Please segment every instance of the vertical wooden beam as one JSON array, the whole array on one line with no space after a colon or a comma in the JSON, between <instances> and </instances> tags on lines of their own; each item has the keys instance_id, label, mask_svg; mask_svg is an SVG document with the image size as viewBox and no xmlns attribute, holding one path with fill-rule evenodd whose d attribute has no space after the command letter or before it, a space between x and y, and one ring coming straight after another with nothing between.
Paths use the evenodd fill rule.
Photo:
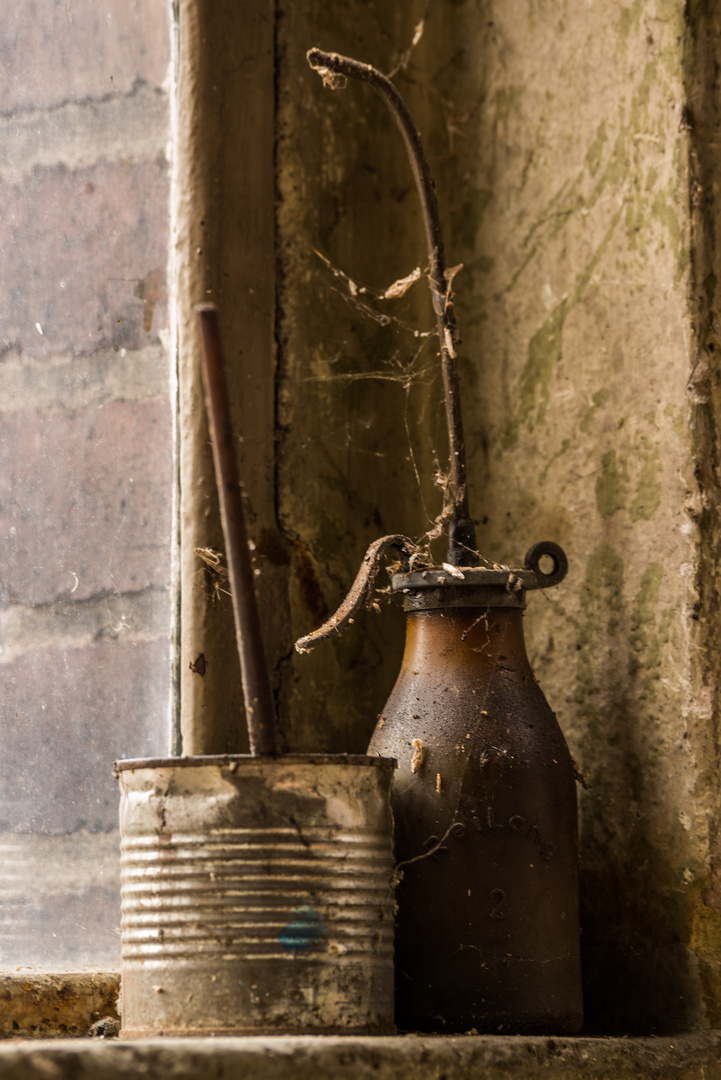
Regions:
<instances>
[{"instance_id":1,"label":"vertical wooden beam","mask_svg":"<svg viewBox=\"0 0 721 1080\"><path fill-rule=\"evenodd\" d=\"M197 547L223 551L216 489L202 397L199 343L193 305L210 300L217 304L222 319L230 395L244 481L245 508L251 538L274 533L273 453L274 437L273 321L274 303L273 148L274 122L273 4L268 0L253 0L240 6L227 0L181 0L178 10L176 158L174 192L174 233L177 301L179 530L179 730L182 753L239 751L247 749L231 604L223 583L194 552ZM261 604L276 610L283 597L275 591L273 568L258 563ZM278 653L276 622L264 621L270 666Z\"/></svg>"}]
</instances>

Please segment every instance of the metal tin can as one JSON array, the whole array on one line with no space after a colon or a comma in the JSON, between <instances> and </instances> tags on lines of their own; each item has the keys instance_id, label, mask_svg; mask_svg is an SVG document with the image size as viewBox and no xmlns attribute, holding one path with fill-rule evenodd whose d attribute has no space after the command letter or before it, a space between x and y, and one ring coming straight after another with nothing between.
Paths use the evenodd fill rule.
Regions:
<instances>
[{"instance_id":1,"label":"metal tin can","mask_svg":"<svg viewBox=\"0 0 721 1080\"><path fill-rule=\"evenodd\" d=\"M124 761L117 763L121 787L122 977L122 1036L127 1038L151 1035L231 1035L277 1033L393 1033L393 856L389 790L394 761L380 757L285 755L277 758L230 755Z\"/></svg>"}]
</instances>

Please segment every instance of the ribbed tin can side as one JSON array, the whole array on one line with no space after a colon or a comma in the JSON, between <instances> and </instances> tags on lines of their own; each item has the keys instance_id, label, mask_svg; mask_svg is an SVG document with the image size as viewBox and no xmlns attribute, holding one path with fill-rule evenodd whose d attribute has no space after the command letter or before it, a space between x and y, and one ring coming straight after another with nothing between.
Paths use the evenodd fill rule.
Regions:
<instances>
[{"instance_id":1,"label":"ribbed tin can side","mask_svg":"<svg viewBox=\"0 0 721 1080\"><path fill-rule=\"evenodd\" d=\"M123 1036L130 1037L151 1034L231 1034L297 1032L390 1032L393 1028L393 867L391 821L388 798L391 771L373 759L316 758L258 759L237 758L121 764Z\"/></svg>"}]
</instances>

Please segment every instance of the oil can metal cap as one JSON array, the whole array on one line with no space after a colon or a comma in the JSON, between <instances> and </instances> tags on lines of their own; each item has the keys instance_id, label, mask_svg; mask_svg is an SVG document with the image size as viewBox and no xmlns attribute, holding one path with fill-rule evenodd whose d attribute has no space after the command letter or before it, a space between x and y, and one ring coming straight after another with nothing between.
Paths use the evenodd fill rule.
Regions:
<instances>
[{"instance_id":1,"label":"oil can metal cap","mask_svg":"<svg viewBox=\"0 0 721 1080\"><path fill-rule=\"evenodd\" d=\"M542 541L532 546L526 555L524 567L513 567L497 564L485 566L462 567L450 564L395 574L392 579L393 591L403 594L405 610L427 610L439 607L502 607L525 608L525 591L552 587L564 579L568 568L567 558L559 545L549 541ZM543 568L541 562L544 558L551 561L550 568Z\"/></svg>"}]
</instances>

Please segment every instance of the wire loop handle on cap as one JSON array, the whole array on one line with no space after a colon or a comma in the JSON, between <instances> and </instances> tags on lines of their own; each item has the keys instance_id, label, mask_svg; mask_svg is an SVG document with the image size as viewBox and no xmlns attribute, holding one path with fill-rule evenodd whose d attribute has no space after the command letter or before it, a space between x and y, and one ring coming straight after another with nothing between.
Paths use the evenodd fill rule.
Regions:
<instances>
[{"instance_id":1,"label":"wire loop handle on cap","mask_svg":"<svg viewBox=\"0 0 721 1080\"><path fill-rule=\"evenodd\" d=\"M549 541L542 541L532 545L525 556L524 567L533 571L541 589L559 584L566 576L568 569L568 560L562 548L556 543ZM549 574L540 569L540 561L545 555L553 559L553 568Z\"/></svg>"}]
</instances>

